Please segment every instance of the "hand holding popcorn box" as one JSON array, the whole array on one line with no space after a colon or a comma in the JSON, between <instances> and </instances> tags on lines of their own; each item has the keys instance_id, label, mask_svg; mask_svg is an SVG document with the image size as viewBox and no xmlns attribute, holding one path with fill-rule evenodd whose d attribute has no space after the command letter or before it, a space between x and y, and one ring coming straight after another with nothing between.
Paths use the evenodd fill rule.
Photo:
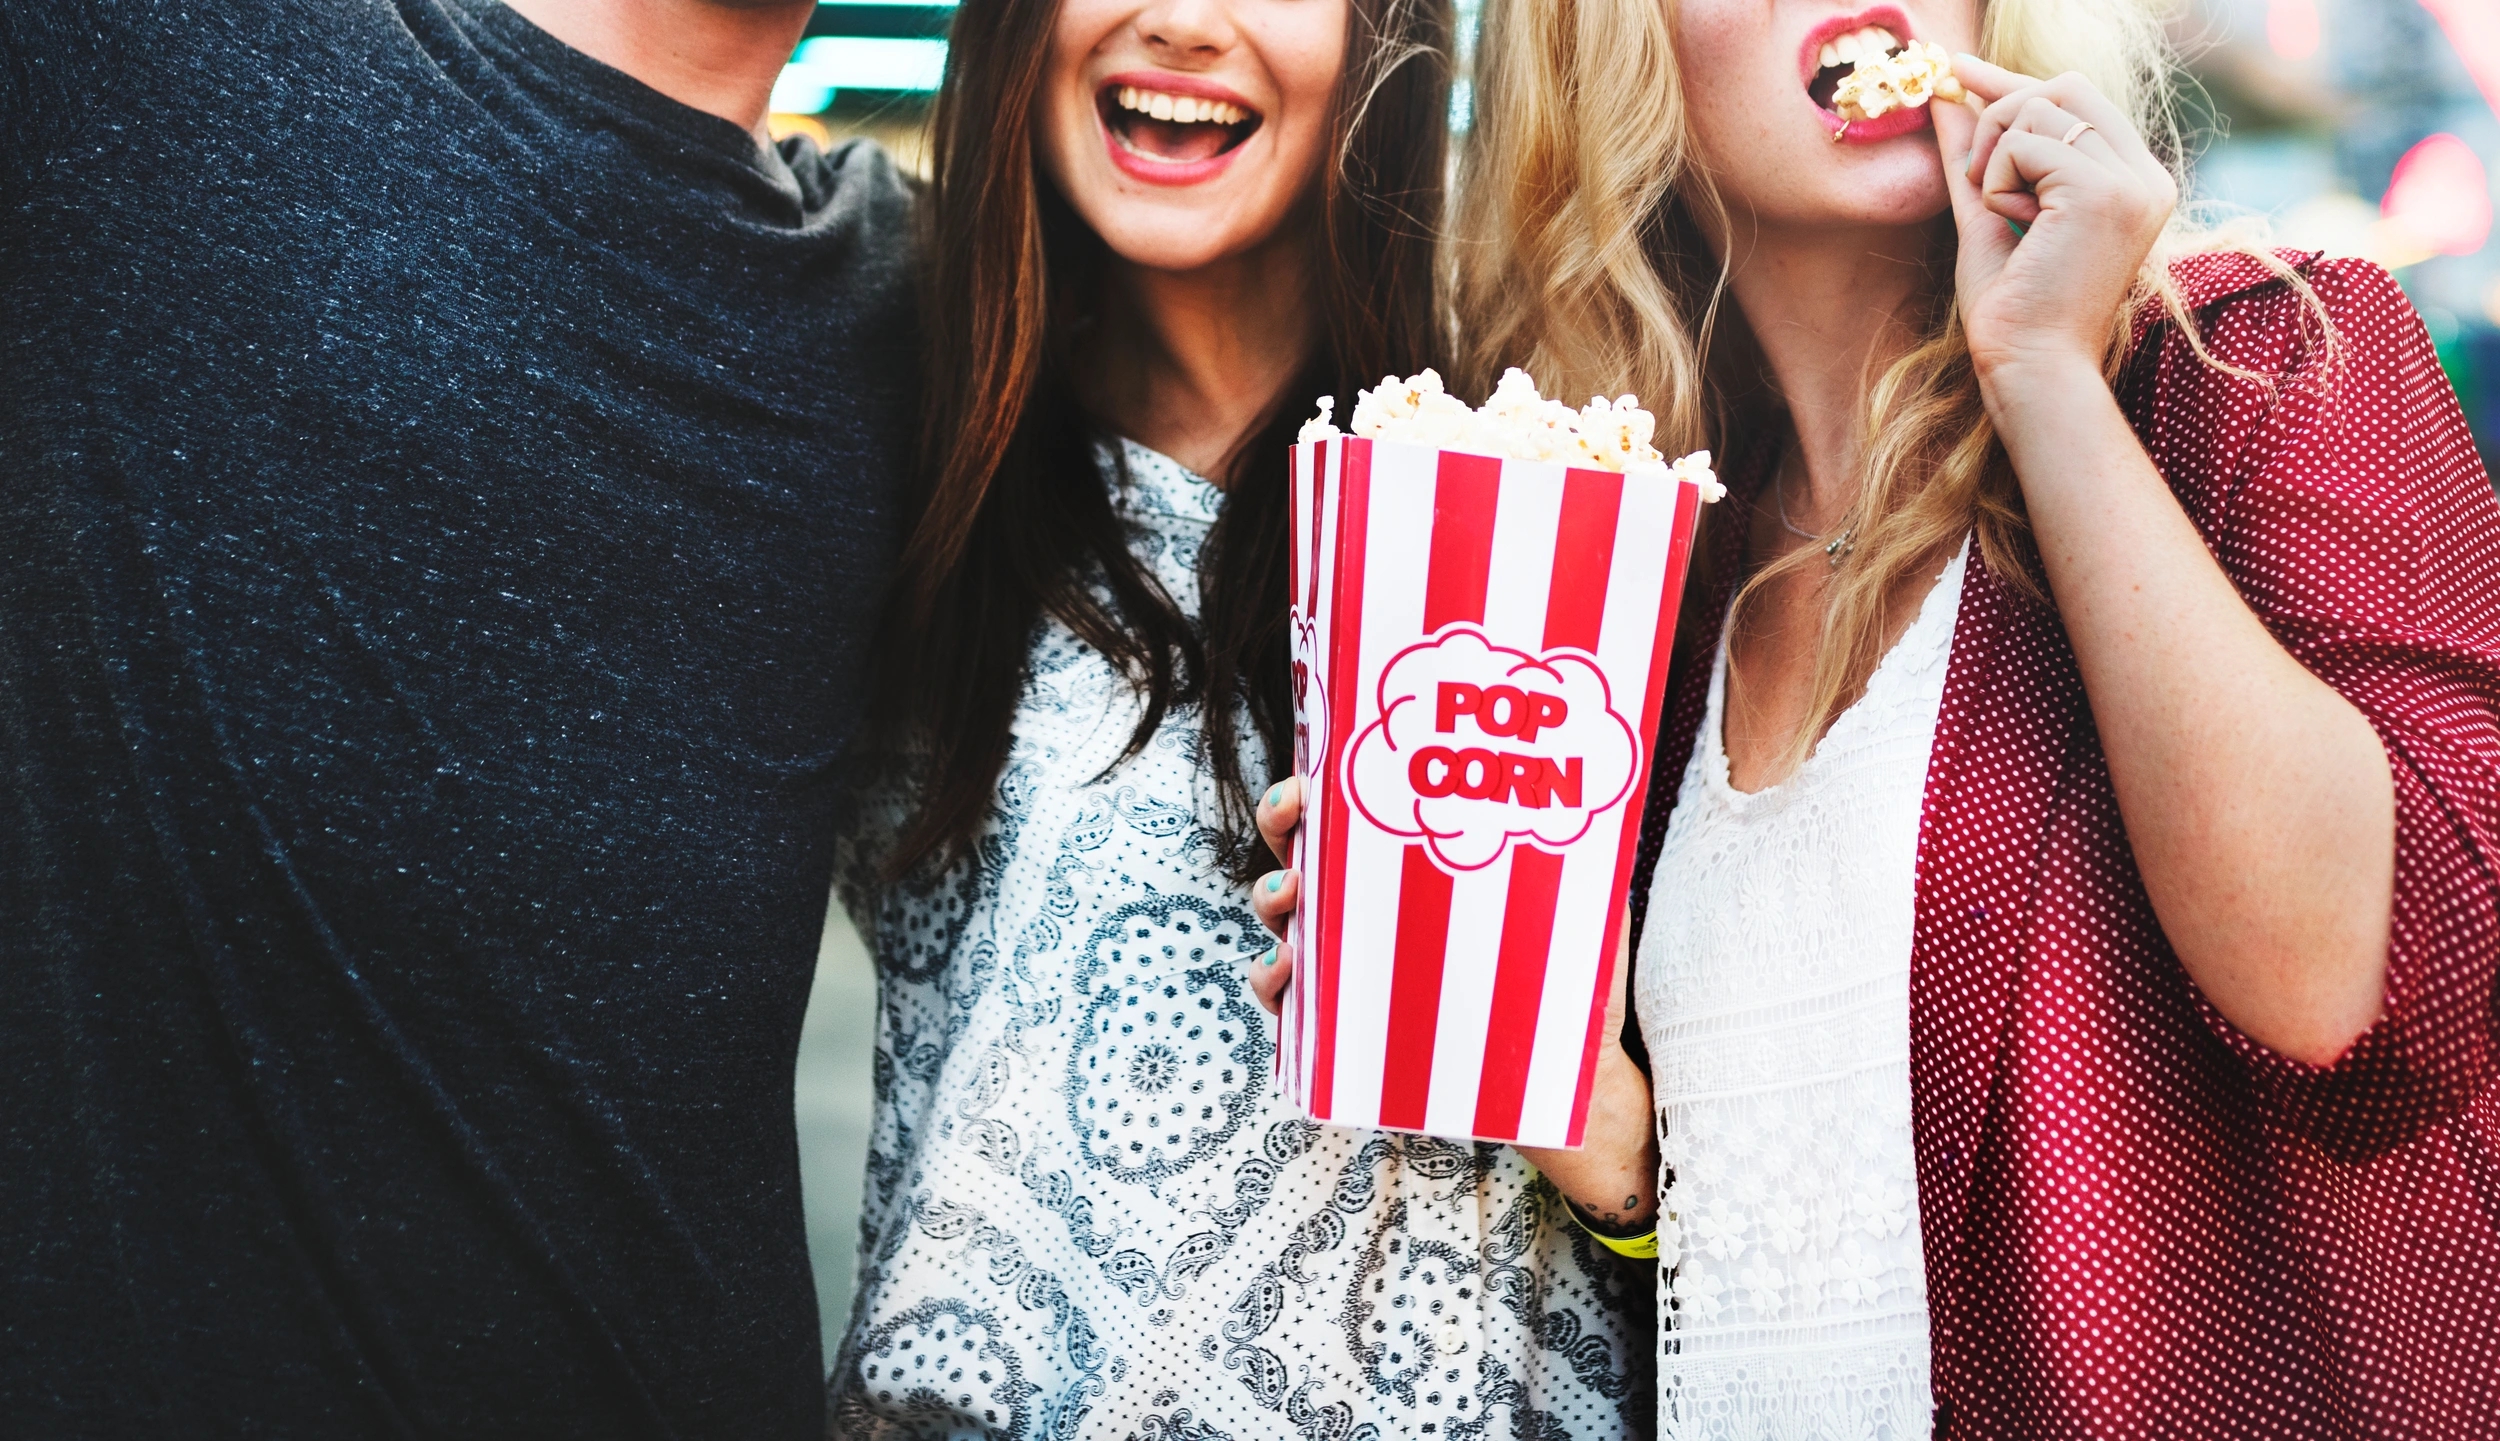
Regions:
<instances>
[{"instance_id":1,"label":"hand holding popcorn box","mask_svg":"<svg viewBox=\"0 0 2500 1441\"><path fill-rule=\"evenodd\" d=\"M1576 410L1541 397L1525 373L1512 369L1481 411L1445 393L1432 371L1364 393L1345 436L1329 423L1329 400L1293 452L1295 769L1308 780L1295 861L1304 885L1291 936L1298 965L1279 1035L1278 1075L1286 1092L1315 1120L1550 1147L1581 1143L1680 594L1699 505L1721 493L1704 452L1667 465L1650 445L1653 420L1630 396Z\"/></svg>"}]
</instances>

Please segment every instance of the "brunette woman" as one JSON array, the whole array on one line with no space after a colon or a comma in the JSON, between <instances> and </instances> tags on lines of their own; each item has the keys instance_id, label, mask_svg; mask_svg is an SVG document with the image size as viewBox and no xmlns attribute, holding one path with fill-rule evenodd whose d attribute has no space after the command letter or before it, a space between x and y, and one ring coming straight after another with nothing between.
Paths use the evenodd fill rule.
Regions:
<instances>
[{"instance_id":1,"label":"brunette woman","mask_svg":"<svg viewBox=\"0 0 2500 1441\"><path fill-rule=\"evenodd\" d=\"M2492 1436L2500 1420L2500 1035L2500 510L2421 326L2388 276L2366 263L2223 248L2173 219L2177 154L2156 20L2124 0L1927 0L1862 9L1828 0L1494 0L1481 50L1460 311L1479 372L1521 362L1568 394L1635 389L1669 416L1668 452L1706 444L1732 460L1653 772L1634 988L1663 1142L1661 1430L1687 1437ZM1829 107L1850 62L1916 38L1990 57L1956 66L1986 116L1947 103L1853 123Z\"/></svg>"},{"instance_id":2,"label":"brunette woman","mask_svg":"<svg viewBox=\"0 0 2500 1441\"><path fill-rule=\"evenodd\" d=\"M975 0L961 9L937 115L927 243L926 493L887 643L882 697L905 783L865 805L843 888L882 969L877 1113L865 1209L861 1295L831 1381L835 1435L1202 1438L1621 1434L1647 1423L1648 1298L1562 1217L1551 1188L1514 1152L1308 1124L1275 1095L1272 1028L1241 976L1265 941L1248 909L1253 799L1245 783L1289 747L1284 457L1310 402L1438 358L1433 249L1446 155L1450 12L1424 0Z\"/></svg>"}]
</instances>

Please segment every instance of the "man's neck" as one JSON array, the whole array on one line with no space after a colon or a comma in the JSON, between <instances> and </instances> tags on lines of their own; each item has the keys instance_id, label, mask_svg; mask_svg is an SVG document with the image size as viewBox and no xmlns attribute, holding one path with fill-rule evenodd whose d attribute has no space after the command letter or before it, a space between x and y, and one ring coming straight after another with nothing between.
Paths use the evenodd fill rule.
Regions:
<instances>
[{"instance_id":1,"label":"man's neck","mask_svg":"<svg viewBox=\"0 0 2500 1441\"><path fill-rule=\"evenodd\" d=\"M1914 340L1929 283L1926 258L1934 239L1921 229L1897 228L1841 233L1763 229L1739 240L1730 289L1767 363L1795 427L1807 494L1798 496L1818 521L1845 512L1858 491L1866 395L1883 368Z\"/></svg>"},{"instance_id":2,"label":"man's neck","mask_svg":"<svg viewBox=\"0 0 2500 1441\"><path fill-rule=\"evenodd\" d=\"M815 0L505 0L512 9L564 43L636 79L684 105L721 117L763 138L771 88L803 33Z\"/></svg>"}]
</instances>

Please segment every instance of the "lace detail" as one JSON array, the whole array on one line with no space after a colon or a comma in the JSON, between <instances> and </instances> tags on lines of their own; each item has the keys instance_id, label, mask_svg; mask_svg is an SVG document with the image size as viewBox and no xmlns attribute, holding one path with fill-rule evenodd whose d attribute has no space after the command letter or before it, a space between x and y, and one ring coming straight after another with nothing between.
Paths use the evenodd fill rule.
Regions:
<instances>
[{"instance_id":1,"label":"lace detail","mask_svg":"<svg viewBox=\"0 0 2500 1441\"><path fill-rule=\"evenodd\" d=\"M1890 1441L1931 1433L1928 1322L1910 1116L1908 994L1918 827L1968 548L1966 540L1874 676L1793 778L1753 795L1732 788L1724 749L1725 635L1715 658L1705 717L1664 842L1636 975L1638 1013L1653 1059L1666 1190L1661 1233L1661 1434L1673 1438Z\"/></svg>"}]
</instances>

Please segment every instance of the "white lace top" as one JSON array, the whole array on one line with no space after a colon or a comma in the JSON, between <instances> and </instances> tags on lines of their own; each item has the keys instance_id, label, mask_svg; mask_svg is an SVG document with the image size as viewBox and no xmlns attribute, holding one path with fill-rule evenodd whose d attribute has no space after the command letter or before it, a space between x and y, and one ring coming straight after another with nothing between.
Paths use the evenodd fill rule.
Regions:
<instances>
[{"instance_id":1,"label":"white lace top","mask_svg":"<svg viewBox=\"0 0 2500 1441\"><path fill-rule=\"evenodd\" d=\"M1666 1191L1660 1239L1660 1435L1682 1441L1902 1441L1931 1434L1928 1321L1910 1113L1908 987L1918 835L1924 788L1968 551L1967 541L1874 676L1793 778L1752 795L1732 788L1722 739L1727 646L1720 644L1703 721L1663 846L1635 972L1636 1006L1653 1061Z\"/></svg>"}]
</instances>

